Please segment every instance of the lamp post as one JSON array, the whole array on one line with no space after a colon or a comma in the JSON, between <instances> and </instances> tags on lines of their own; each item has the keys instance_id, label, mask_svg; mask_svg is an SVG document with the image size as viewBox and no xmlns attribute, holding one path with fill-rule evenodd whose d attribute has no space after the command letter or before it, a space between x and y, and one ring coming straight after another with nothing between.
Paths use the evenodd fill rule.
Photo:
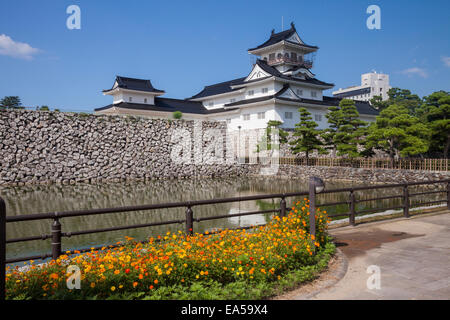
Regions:
<instances>
[{"instance_id":1,"label":"lamp post","mask_svg":"<svg viewBox=\"0 0 450 320\"><path fill-rule=\"evenodd\" d=\"M310 222L310 234L315 238L312 242L312 251L315 252L315 245L314 245L316 234L315 218L316 208L316 193L320 193L324 190L325 186L323 180L317 177L311 176L309 179L309 196L310 204L309 202Z\"/></svg>"},{"instance_id":2,"label":"lamp post","mask_svg":"<svg viewBox=\"0 0 450 320\"><path fill-rule=\"evenodd\" d=\"M240 157L241 153L240 146L240 137L241 127L239 124L238 129L239 130L238 133L239 131L238 136L238 161L239 165L241 162Z\"/></svg>"}]
</instances>

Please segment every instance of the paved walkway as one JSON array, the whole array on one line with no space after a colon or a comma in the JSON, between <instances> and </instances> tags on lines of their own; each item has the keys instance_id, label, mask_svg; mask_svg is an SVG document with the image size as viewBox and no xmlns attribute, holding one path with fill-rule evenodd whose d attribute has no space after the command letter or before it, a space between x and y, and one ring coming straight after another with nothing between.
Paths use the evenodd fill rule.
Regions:
<instances>
[{"instance_id":1,"label":"paved walkway","mask_svg":"<svg viewBox=\"0 0 450 320\"><path fill-rule=\"evenodd\" d=\"M348 269L346 275L334 286L321 292L312 298L315 299L450 299L450 211L443 214L430 215L372 223L362 224L356 227L347 227L334 229L329 232L335 237L339 247L348 258ZM374 273L367 273L367 268L372 265L380 267L380 289L368 289L367 281Z\"/></svg>"}]
</instances>

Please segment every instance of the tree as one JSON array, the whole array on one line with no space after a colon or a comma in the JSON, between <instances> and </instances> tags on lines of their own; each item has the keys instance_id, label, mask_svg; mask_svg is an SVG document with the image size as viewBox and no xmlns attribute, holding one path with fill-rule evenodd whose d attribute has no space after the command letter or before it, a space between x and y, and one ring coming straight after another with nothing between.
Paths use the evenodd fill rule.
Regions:
<instances>
[{"instance_id":1,"label":"tree","mask_svg":"<svg viewBox=\"0 0 450 320\"><path fill-rule=\"evenodd\" d=\"M257 152L259 153L260 151L276 149L282 144L284 144L288 142L287 138L288 138L289 133L278 127L283 123L281 121L271 120L269 120L264 134L260 142L257 146ZM275 128L278 132L278 144L274 144L272 141L272 136L275 130Z\"/></svg>"},{"instance_id":2,"label":"tree","mask_svg":"<svg viewBox=\"0 0 450 320\"><path fill-rule=\"evenodd\" d=\"M431 154L439 153L445 158L450 158L450 144L450 93L445 91L437 91L428 96L424 97L424 102L420 108L417 111L418 116L424 121L431 131L430 148L429 150Z\"/></svg>"},{"instance_id":3,"label":"tree","mask_svg":"<svg viewBox=\"0 0 450 320\"><path fill-rule=\"evenodd\" d=\"M295 125L293 137L298 137L290 143L292 145L291 149L294 154L301 152L305 152L306 159L308 159L311 151L317 150L321 155L328 152L323 148L323 144L318 137L321 132L315 128L319 125L316 122L312 121L311 113L305 108L299 108L298 110L300 114L300 122Z\"/></svg>"},{"instance_id":4,"label":"tree","mask_svg":"<svg viewBox=\"0 0 450 320\"><path fill-rule=\"evenodd\" d=\"M21 107L21 101L19 97L17 96L6 96L1 100L0 101L0 105L5 107L8 108L16 108L16 109Z\"/></svg>"},{"instance_id":5,"label":"tree","mask_svg":"<svg viewBox=\"0 0 450 320\"><path fill-rule=\"evenodd\" d=\"M361 120L354 101L350 99L342 99L339 105L340 109L339 112L336 132L334 136L334 144L336 145L337 155L342 156L346 155L351 158L357 157L360 155L358 151L358 144L362 143L361 139L366 133L364 129L367 123Z\"/></svg>"},{"instance_id":6,"label":"tree","mask_svg":"<svg viewBox=\"0 0 450 320\"><path fill-rule=\"evenodd\" d=\"M329 127L323 130L321 134L321 136L324 141L324 148L328 150L333 150L333 155L336 151L337 147L335 142L335 138L338 126L339 126L340 116L341 115L340 108L336 106L335 106L327 108L329 112L324 116L328 119L327 120L329 125Z\"/></svg>"},{"instance_id":7,"label":"tree","mask_svg":"<svg viewBox=\"0 0 450 320\"><path fill-rule=\"evenodd\" d=\"M368 130L368 135L364 144L367 152L373 149L378 149L387 152L391 160L391 166L393 166L394 158L402 156L412 156L425 153L429 147L430 130L414 116L410 115L407 107L399 105L393 104L381 112L374 123L372 123Z\"/></svg>"},{"instance_id":8,"label":"tree","mask_svg":"<svg viewBox=\"0 0 450 320\"><path fill-rule=\"evenodd\" d=\"M384 101L383 102L381 94L377 96L373 96L373 97L370 101L371 106L378 110L378 111L382 111L384 109L388 106L388 101Z\"/></svg>"},{"instance_id":9,"label":"tree","mask_svg":"<svg viewBox=\"0 0 450 320\"><path fill-rule=\"evenodd\" d=\"M182 117L182 112L178 111L174 111L173 114L173 118L176 119L181 119Z\"/></svg>"},{"instance_id":10,"label":"tree","mask_svg":"<svg viewBox=\"0 0 450 320\"><path fill-rule=\"evenodd\" d=\"M388 106L395 104L406 107L411 115L416 115L416 110L422 103L422 101L418 95L412 94L410 90L397 88L392 88L388 90L388 94L389 98L387 102Z\"/></svg>"},{"instance_id":11,"label":"tree","mask_svg":"<svg viewBox=\"0 0 450 320\"><path fill-rule=\"evenodd\" d=\"M48 106L44 105L42 106L41 106L39 110L42 111L49 111L50 109Z\"/></svg>"}]
</instances>

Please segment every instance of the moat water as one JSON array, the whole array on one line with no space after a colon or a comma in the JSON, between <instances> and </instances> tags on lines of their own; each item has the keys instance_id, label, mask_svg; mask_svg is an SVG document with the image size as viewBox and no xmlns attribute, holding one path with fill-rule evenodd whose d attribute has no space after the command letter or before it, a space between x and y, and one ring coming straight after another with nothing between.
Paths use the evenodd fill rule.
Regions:
<instances>
[{"instance_id":1,"label":"moat water","mask_svg":"<svg viewBox=\"0 0 450 320\"><path fill-rule=\"evenodd\" d=\"M195 200L201 200L274 193L308 191L307 181L272 178L254 178L178 180L160 180L138 183L117 183L94 185L88 184L66 185L45 185L0 188L0 196L5 200L8 216L49 212L140 205ZM185 218L185 208L167 209L64 218L60 220L63 232L67 232L165 221ZM83 235L63 239L63 250L111 244L123 240L126 235L140 240L175 230L184 230L184 224L178 224ZM269 200L246 201L239 203L227 203L194 207L194 217L203 217L270 209L279 207L279 199ZM194 232L202 232L219 228L234 228L266 223L272 214L257 215L225 218L194 223ZM38 220L29 222L7 223L7 239L50 234L51 220ZM23 256L38 255L51 252L51 239L7 244L7 258ZM385 199L387 200L365 202L357 204L357 210L401 205L401 199ZM366 199L384 195L401 194L402 189L382 189L358 192L356 197ZM348 193L318 195L318 203L348 201ZM361 183L326 181L326 189L365 185ZM325 208L331 214L348 212L348 204ZM292 202L304 198L288 198L288 207ZM433 198L439 199L440 195L432 194ZM419 196L413 201L421 201Z\"/></svg>"}]
</instances>

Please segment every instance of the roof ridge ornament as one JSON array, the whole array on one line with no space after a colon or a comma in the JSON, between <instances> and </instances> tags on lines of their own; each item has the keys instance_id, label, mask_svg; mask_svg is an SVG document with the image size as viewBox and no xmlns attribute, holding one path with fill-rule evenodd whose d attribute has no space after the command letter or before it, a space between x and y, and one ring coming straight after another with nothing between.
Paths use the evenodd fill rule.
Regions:
<instances>
[{"instance_id":1,"label":"roof ridge ornament","mask_svg":"<svg viewBox=\"0 0 450 320\"><path fill-rule=\"evenodd\" d=\"M295 29L295 25L294 22L290 22L292 23L289 25L291 25L291 29Z\"/></svg>"},{"instance_id":2,"label":"roof ridge ornament","mask_svg":"<svg viewBox=\"0 0 450 320\"><path fill-rule=\"evenodd\" d=\"M271 35L274 35L275 33L275 29L272 29L271 31Z\"/></svg>"}]
</instances>

